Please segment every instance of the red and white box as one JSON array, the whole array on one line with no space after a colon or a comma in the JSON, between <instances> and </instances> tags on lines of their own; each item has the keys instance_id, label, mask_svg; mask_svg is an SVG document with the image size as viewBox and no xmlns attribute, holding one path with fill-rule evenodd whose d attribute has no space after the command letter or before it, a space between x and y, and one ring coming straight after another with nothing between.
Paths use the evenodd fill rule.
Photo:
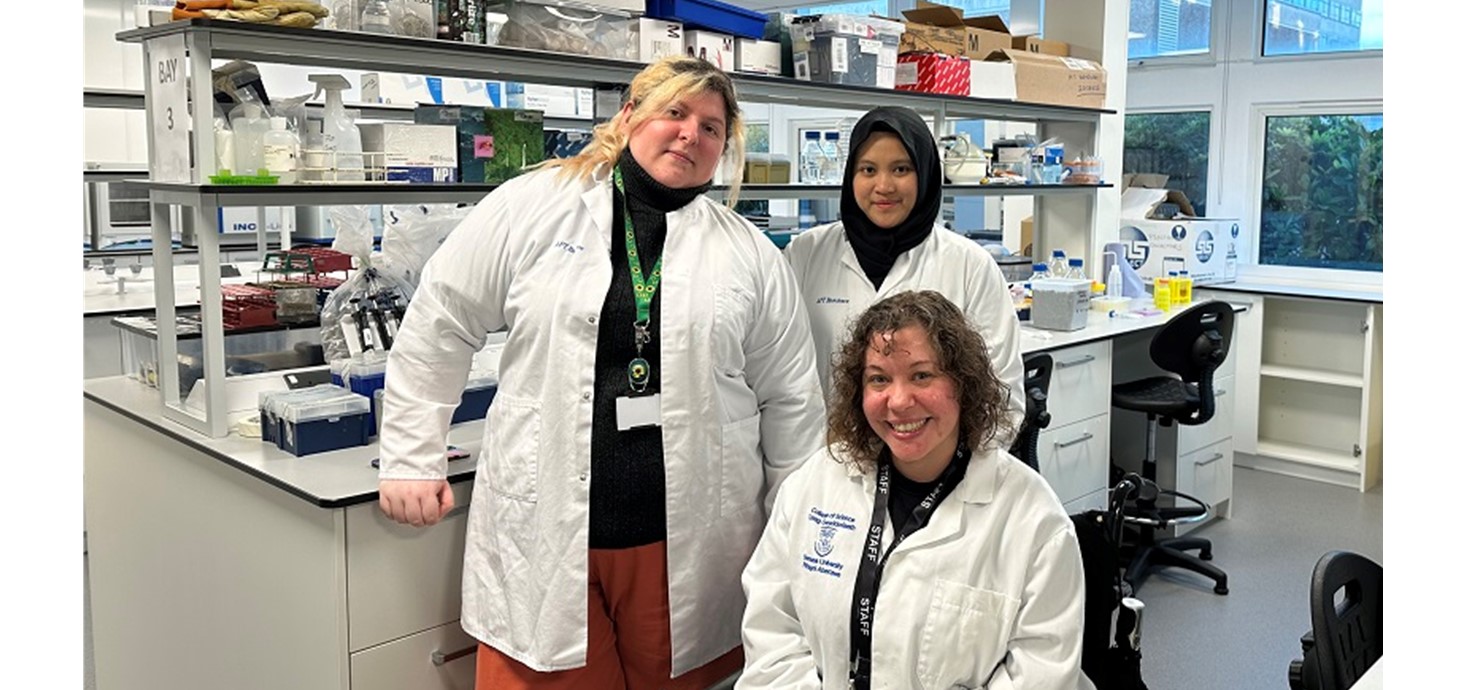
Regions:
<instances>
[{"instance_id":1,"label":"red and white box","mask_svg":"<svg viewBox=\"0 0 1460 690\"><path fill-rule=\"evenodd\" d=\"M960 96L968 96L970 87L970 60L965 57L927 52L910 52L897 55L895 89Z\"/></svg>"}]
</instances>

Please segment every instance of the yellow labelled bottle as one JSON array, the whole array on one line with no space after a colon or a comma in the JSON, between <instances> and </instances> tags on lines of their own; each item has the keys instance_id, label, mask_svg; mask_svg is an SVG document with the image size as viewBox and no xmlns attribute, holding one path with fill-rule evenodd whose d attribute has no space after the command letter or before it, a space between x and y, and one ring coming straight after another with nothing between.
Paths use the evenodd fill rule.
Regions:
<instances>
[{"instance_id":1,"label":"yellow labelled bottle","mask_svg":"<svg viewBox=\"0 0 1460 690\"><path fill-rule=\"evenodd\" d=\"M1184 304L1191 304L1193 297L1193 281L1188 270L1182 270L1179 275L1181 283L1180 288L1181 302Z\"/></svg>"},{"instance_id":2,"label":"yellow labelled bottle","mask_svg":"<svg viewBox=\"0 0 1460 690\"><path fill-rule=\"evenodd\" d=\"M1157 278L1153 287L1154 306L1162 311L1170 311L1172 304L1172 288L1170 279L1166 278Z\"/></svg>"}]
</instances>

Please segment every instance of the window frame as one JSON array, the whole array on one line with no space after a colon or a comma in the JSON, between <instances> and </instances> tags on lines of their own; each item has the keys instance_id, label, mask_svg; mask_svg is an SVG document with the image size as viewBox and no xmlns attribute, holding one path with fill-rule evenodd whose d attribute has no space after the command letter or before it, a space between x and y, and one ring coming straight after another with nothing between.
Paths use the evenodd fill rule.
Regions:
<instances>
[{"instance_id":1,"label":"window frame","mask_svg":"<svg viewBox=\"0 0 1460 690\"><path fill-rule=\"evenodd\" d=\"M1218 120L1217 109L1211 103L1191 106L1166 106L1155 108L1140 108L1128 110L1123 115L1128 118L1133 115L1168 115L1204 113L1208 116L1208 143L1206 179L1206 198L1202 200L1203 206L1209 215L1218 195L1216 190L1220 182L1218 163L1221 151L1217 145ZM1122 156L1125 151L1125 135L1123 131L1122 138Z\"/></svg>"},{"instance_id":2,"label":"window frame","mask_svg":"<svg viewBox=\"0 0 1460 690\"><path fill-rule=\"evenodd\" d=\"M1273 117L1310 117L1328 115L1384 114L1383 100L1355 99L1295 104L1258 103L1252 107L1248 139L1248 150L1254 152L1248 163L1248 192L1253 202L1241 222L1249 239L1245 251L1239 250L1239 255L1246 258L1241 264L1242 280L1270 280L1322 285L1337 284L1353 287L1382 289L1384 270L1368 271L1346 269L1284 266L1260 263L1259 236L1262 211L1263 173L1265 165L1268 118Z\"/></svg>"},{"instance_id":3,"label":"window frame","mask_svg":"<svg viewBox=\"0 0 1460 690\"><path fill-rule=\"evenodd\" d=\"M1264 0L1257 0L1260 10L1255 14L1254 21L1255 29L1252 33L1251 54L1255 62L1279 62L1291 60L1301 60L1310 61L1328 58L1335 59L1350 59L1370 56L1382 59L1384 50L1382 46L1376 49L1359 49L1336 51L1320 51L1272 55L1266 55L1265 48L1268 3Z\"/></svg>"},{"instance_id":4,"label":"window frame","mask_svg":"<svg viewBox=\"0 0 1460 690\"><path fill-rule=\"evenodd\" d=\"M1128 58L1127 63L1127 70L1154 69L1165 67L1180 67L1213 66L1226 60L1228 48L1228 35L1229 25L1232 19L1231 0L1212 0L1211 19L1209 30L1208 50L1201 54L1193 54ZM1127 22L1127 52L1129 55L1129 26Z\"/></svg>"}]
</instances>

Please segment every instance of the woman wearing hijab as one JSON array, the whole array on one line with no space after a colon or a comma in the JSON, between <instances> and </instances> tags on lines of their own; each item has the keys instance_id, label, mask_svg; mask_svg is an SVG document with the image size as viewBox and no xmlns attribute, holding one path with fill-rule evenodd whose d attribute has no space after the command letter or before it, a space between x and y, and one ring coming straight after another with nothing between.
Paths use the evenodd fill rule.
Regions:
<instances>
[{"instance_id":1,"label":"woman wearing hijab","mask_svg":"<svg viewBox=\"0 0 1460 690\"><path fill-rule=\"evenodd\" d=\"M1023 364L1019 349L1019 325L1003 274L990 254L971 240L938 228L941 207L943 171L934 138L926 123L912 110L901 107L878 107L865 114L855 125L850 140L850 163L844 171L840 204L841 220L804 231L785 250L808 308L823 390L830 391L831 356L844 342L849 324L866 308L882 298L908 290L936 290L956 305L985 341L998 379L1007 387L1008 428L992 441L1006 447L1024 419Z\"/></svg>"}]
</instances>

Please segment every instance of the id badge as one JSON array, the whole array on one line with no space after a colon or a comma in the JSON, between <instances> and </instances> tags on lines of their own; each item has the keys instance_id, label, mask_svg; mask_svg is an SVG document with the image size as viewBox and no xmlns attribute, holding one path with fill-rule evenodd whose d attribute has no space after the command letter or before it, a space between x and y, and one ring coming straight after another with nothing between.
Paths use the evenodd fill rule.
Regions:
<instances>
[{"instance_id":1,"label":"id badge","mask_svg":"<svg viewBox=\"0 0 1460 690\"><path fill-rule=\"evenodd\" d=\"M632 397L628 396L621 396L616 399L617 423L618 430L623 431L641 427L660 426L662 421L661 412L661 395L657 393L652 395Z\"/></svg>"}]
</instances>

